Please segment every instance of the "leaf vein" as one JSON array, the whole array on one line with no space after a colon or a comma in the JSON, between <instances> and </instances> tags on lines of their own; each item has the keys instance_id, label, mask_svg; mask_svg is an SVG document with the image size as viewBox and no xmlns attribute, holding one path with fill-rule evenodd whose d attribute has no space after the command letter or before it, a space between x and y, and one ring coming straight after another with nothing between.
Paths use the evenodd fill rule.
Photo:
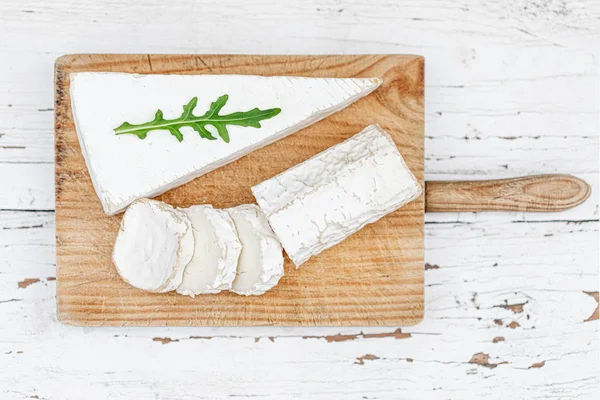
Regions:
<instances>
[{"instance_id":1,"label":"leaf vein","mask_svg":"<svg viewBox=\"0 0 600 400\"><path fill-rule=\"evenodd\" d=\"M140 139L145 139L148 132L156 130L168 130L179 142L183 142L183 135L179 129L183 127L190 127L199 134L201 138L212 140L217 140L206 128L206 125L211 125L216 129L219 136L228 144L230 140L229 132L226 125L235 125L239 126L261 128L260 121L272 118L280 113L282 109L276 108L262 110L255 108L251 110L243 112L236 112L225 115L219 115L220 110L224 107L228 100L228 95L226 94L211 103L208 111L203 116L195 116L193 112L197 105L198 99L197 97L192 98L183 108L183 112L180 117L170 120L164 119L163 113L160 109L156 111L154 119L148 122L136 125L125 122L118 127L114 129L115 135L131 134L135 135Z\"/></svg>"}]
</instances>

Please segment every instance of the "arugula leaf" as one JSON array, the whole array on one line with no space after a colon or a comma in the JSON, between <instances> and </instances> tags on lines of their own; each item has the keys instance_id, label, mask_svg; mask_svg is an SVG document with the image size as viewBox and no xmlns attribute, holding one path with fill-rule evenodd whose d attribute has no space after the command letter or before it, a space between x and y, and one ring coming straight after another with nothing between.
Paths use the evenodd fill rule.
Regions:
<instances>
[{"instance_id":1,"label":"arugula leaf","mask_svg":"<svg viewBox=\"0 0 600 400\"><path fill-rule=\"evenodd\" d=\"M198 101L197 97L192 98L188 104L184 106L182 115L178 118L170 120L163 119L163 113L160 109L156 111L155 116L153 120L142 124L136 125L125 122L113 130L117 135L128 134L132 134L141 139L145 139L148 132L155 130L168 130L179 142L183 142L183 135L179 129L183 127L190 127L196 131L201 137L210 140L218 140L206 129L206 125L211 125L216 129L218 134L226 143L230 142L229 133L227 129L227 125L235 125L239 126L261 128L260 121L274 117L280 113L282 109L276 108L262 110L255 108L249 111L241 112L236 112L226 115L219 115L220 110L224 107L228 99L228 95L222 95L215 102L211 103L209 110L201 116L195 116L193 113Z\"/></svg>"}]
</instances>

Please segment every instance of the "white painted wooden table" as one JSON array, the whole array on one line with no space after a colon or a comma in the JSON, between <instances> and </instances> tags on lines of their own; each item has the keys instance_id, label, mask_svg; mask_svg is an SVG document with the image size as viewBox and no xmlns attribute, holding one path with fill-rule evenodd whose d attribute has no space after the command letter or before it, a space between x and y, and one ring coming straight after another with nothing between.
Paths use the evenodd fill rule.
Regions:
<instances>
[{"instance_id":1,"label":"white painted wooden table","mask_svg":"<svg viewBox=\"0 0 600 400\"><path fill-rule=\"evenodd\" d=\"M257 1L145 1L110 0L95 3L73 0L47 1L1 0L0 15L0 399L154 399L287 398L342 399L598 398L600 374L598 305L599 251L599 110L600 2L563 0L453 1ZM414 53L426 56L426 175L428 179L497 178L538 173L569 172L593 184L592 198L575 210L557 214L430 214L426 216L426 318L419 326L400 329L196 328L87 329L60 325L56 320L53 167L53 62L59 55L77 52L221 53Z\"/></svg>"}]
</instances>

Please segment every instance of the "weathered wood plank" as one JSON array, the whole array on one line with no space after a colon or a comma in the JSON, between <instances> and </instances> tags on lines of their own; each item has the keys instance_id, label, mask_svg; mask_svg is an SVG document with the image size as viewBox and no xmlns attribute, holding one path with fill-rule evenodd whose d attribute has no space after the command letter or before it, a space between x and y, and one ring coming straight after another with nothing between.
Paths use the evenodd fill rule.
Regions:
<instances>
[{"instance_id":1,"label":"weathered wood plank","mask_svg":"<svg viewBox=\"0 0 600 400\"><path fill-rule=\"evenodd\" d=\"M34 397L53 399L158 398L162 399L241 398L383 399L412 398L599 398L598 320L589 320L598 304L591 294L598 291L597 223L598 215L598 122L597 111L600 4L596 1L397 1L289 2L191 1L148 3L113 0L92 2L3 0L0 9L0 164L12 163L0 173L0 210L26 204L29 189L36 193L36 207L52 208L53 139L52 111L37 111L53 108L52 77L54 59L64 53L91 52L321 54L416 53L426 56L426 173L428 179L480 179L553 172L574 173L594 185L591 199L580 207L562 214L449 213L426 216L426 321L397 335L394 329L318 328L139 328L84 329L62 326L56 321L55 282L47 279L54 268L53 213L0 213L0 226L9 227L44 224L42 228L0 231L0 366L0 397L13 400ZM23 177L8 189L6 172ZM22 167L19 162L46 162L50 165ZM409 331L412 338L394 339ZM220 337L206 340L190 336Z\"/></svg>"}]
</instances>

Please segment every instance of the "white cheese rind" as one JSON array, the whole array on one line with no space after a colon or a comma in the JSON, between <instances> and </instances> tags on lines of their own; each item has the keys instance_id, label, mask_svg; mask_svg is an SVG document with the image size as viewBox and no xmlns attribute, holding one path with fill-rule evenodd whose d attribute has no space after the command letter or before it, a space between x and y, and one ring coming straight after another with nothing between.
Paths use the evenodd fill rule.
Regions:
<instances>
[{"instance_id":1,"label":"white cheese rind","mask_svg":"<svg viewBox=\"0 0 600 400\"><path fill-rule=\"evenodd\" d=\"M338 111L376 89L382 82L377 78L344 78L267 77L244 75L143 75L116 73L81 72L70 74L70 94L75 125L82 151L96 192L106 213L110 215L120 212L135 199L155 196L209 172L303 128ZM257 107L261 109L280 108L282 113L270 119L261 121L261 128L229 126L230 144L220 139L211 141L200 138L198 133L187 127L182 128L184 139L180 144L168 131L151 131L143 141L134 135L115 135L113 130L124 122L138 124L152 120L157 109L162 109L165 120L181 116L183 106L194 97L199 97L195 115L203 114L214 100L226 93L230 98L220 114L249 110Z\"/></svg>"},{"instance_id":2,"label":"white cheese rind","mask_svg":"<svg viewBox=\"0 0 600 400\"><path fill-rule=\"evenodd\" d=\"M227 209L235 223L238 234L242 244L242 250L239 260L236 277L232 285L231 291L243 295L260 295L275 286L284 274L282 247L269 225L264 215L258 206L251 204L247 204Z\"/></svg>"},{"instance_id":3,"label":"white cheese rind","mask_svg":"<svg viewBox=\"0 0 600 400\"><path fill-rule=\"evenodd\" d=\"M193 297L198 294L218 293L223 290L230 289L235 276L242 245L238 237L236 229L232 219L227 211L214 208L210 205L198 205L183 209L177 209L186 213L191 221L195 245L193 257L186 267L183 276L183 281L176 291L181 294Z\"/></svg>"},{"instance_id":4,"label":"white cheese rind","mask_svg":"<svg viewBox=\"0 0 600 400\"><path fill-rule=\"evenodd\" d=\"M113 251L113 261L118 272L125 281L133 286L143 290L160 293L175 290L181 283L185 267L191 259L194 251L194 240L190 221L186 215L165 203L148 199L139 199L132 204L124 215L122 220Z\"/></svg>"},{"instance_id":5,"label":"white cheese rind","mask_svg":"<svg viewBox=\"0 0 600 400\"><path fill-rule=\"evenodd\" d=\"M368 224L374 222L418 197L422 192L420 185L405 163L391 136L377 125L370 125L355 136L268 180L252 187L253 194L287 253L297 267L316 254L339 243Z\"/></svg>"}]
</instances>

